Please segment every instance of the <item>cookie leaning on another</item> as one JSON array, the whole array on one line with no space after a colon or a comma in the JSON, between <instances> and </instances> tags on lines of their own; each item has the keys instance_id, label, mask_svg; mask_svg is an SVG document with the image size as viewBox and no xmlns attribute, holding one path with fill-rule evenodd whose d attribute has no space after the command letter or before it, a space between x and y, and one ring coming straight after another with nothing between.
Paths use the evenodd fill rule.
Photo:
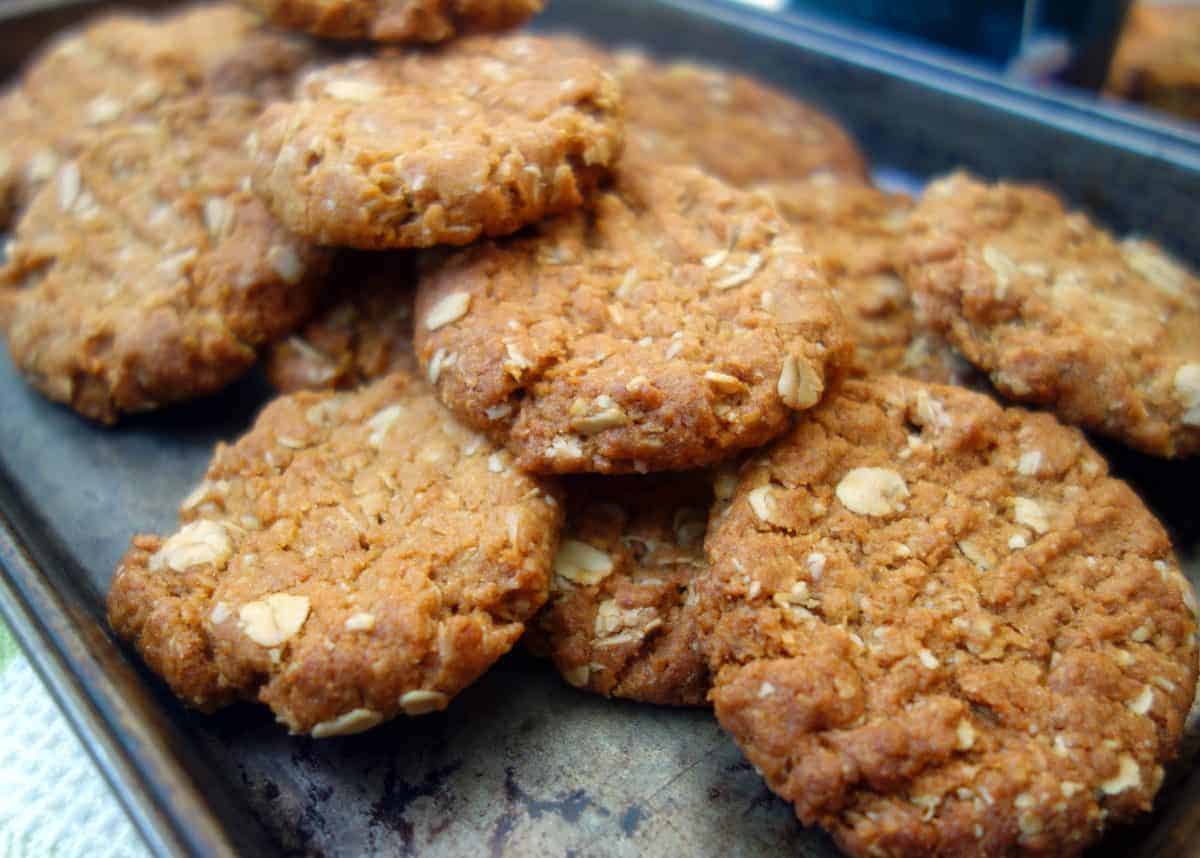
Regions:
<instances>
[{"instance_id":1,"label":"cookie leaning on another","mask_svg":"<svg viewBox=\"0 0 1200 858\"><path fill-rule=\"evenodd\" d=\"M851 855L1079 855L1109 825L1148 810L1179 740L1196 684L1195 600L1163 529L1128 486L1108 476L1105 463L1080 434L1046 415L1004 408L970 391L885 376L848 382L745 468L733 499L710 523L707 546L713 572L697 586L717 717L776 792L793 803L801 821L825 826Z\"/></svg>"},{"instance_id":2,"label":"cookie leaning on another","mask_svg":"<svg viewBox=\"0 0 1200 858\"><path fill-rule=\"evenodd\" d=\"M504 439L522 467L531 471L620 473L697 468L728 459L738 451L764 443L786 430L793 412L813 407L849 358L850 347L826 281L770 204L688 167L621 170L613 187L595 195L587 210L545 222L524 234L428 258L420 277L416 321L416 354L441 398L468 424Z\"/></svg>"},{"instance_id":3,"label":"cookie leaning on another","mask_svg":"<svg viewBox=\"0 0 1200 858\"><path fill-rule=\"evenodd\" d=\"M285 225L319 243L377 249L471 243L480 237L509 234L544 217L576 208L618 157L622 138L618 85L590 59L577 57L553 40L521 35L502 38L472 37L423 53L381 55L326 67L307 76L297 87L296 99L267 108L252 143L257 157L256 185Z\"/></svg>"},{"instance_id":4,"label":"cookie leaning on another","mask_svg":"<svg viewBox=\"0 0 1200 858\"><path fill-rule=\"evenodd\" d=\"M108 599L109 621L188 704L208 711L242 698L264 702L291 731L322 737L358 732L392 717L439 710L511 648L543 601L563 510L553 488L513 470L509 456L458 424L418 381L398 372L352 394L302 393L280 398L266 408L248 434L231 446L219 445L204 481L181 506L182 527L170 537L138 536L116 572Z\"/></svg>"},{"instance_id":5,"label":"cookie leaning on another","mask_svg":"<svg viewBox=\"0 0 1200 858\"><path fill-rule=\"evenodd\" d=\"M289 234L244 185L249 168L241 143L260 107L256 99L237 96L197 96L164 109L156 119L118 125L57 170L54 181L42 188L17 226L6 264L0 271L0 318L17 370L43 394L101 422L114 423L121 414L144 411L219 390L249 369L257 360L256 348L290 330L312 310L328 254Z\"/></svg>"},{"instance_id":6,"label":"cookie leaning on another","mask_svg":"<svg viewBox=\"0 0 1200 858\"><path fill-rule=\"evenodd\" d=\"M895 373L927 381L968 386L977 381L975 370L942 339L918 320L908 286L900 276L913 202L906 195L886 193L870 186L821 176L810 180L767 184L760 187L797 232L801 240L823 263L856 347L854 369L859 374Z\"/></svg>"},{"instance_id":7,"label":"cookie leaning on another","mask_svg":"<svg viewBox=\"0 0 1200 858\"><path fill-rule=\"evenodd\" d=\"M1047 405L1064 419L1159 457L1189 456L1200 452L1200 294L1200 279L1148 241L1119 240L1090 222L1084 215L1067 211L1056 196L1033 186L1004 183L989 185L961 173L930 184L917 207L905 276L930 325L985 373L1002 394L1018 401Z\"/></svg>"}]
</instances>

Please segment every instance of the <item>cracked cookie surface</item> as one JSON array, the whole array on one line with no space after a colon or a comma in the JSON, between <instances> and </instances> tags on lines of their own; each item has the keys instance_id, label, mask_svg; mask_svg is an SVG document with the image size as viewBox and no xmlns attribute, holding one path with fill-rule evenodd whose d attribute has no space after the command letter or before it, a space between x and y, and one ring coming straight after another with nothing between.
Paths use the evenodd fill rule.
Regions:
<instances>
[{"instance_id":1,"label":"cracked cookie surface","mask_svg":"<svg viewBox=\"0 0 1200 858\"><path fill-rule=\"evenodd\" d=\"M416 372L412 341L412 323L415 282L412 259L405 254L343 252L335 261L314 316L290 336L271 345L264 364L267 377L278 390L288 393L300 390L349 389L397 370Z\"/></svg>"},{"instance_id":2,"label":"cracked cookie surface","mask_svg":"<svg viewBox=\"0 0 1200 858\"><path fill-rule=\"evenodd\" d=\"M401 43L425 43L440 42L458 35L507 29L518 25L542 9L544 0L245 0L246 4L260 12L275 25L328 38L359 39Z\"/></svg>"},{"instance_id":3,"label":"cracked cookie surface","mask_svg":"<svg viewBox=\"0 0 1200 858\"><path fill-rule=\"evenodd\" d=\"M823 825L851 855L1077 855L1106 827L1147 810L1178 744L1196 682L1195 597L1179 569L1166 532L1127 485L1108 476L1105 463L1078 431L1061 425L1050 415L1005 408L974 392L891 377L846 382L777 443L744 467L733 499L713 516L706 545L712 572L698 587L716 714L773 790L793 803L801 821Z\"/></svg>"},{"instance_id":4,"label":"cracked cookie surface","mask_svg":"<svg viewBox=\"0 0 1200 858\"><path fill-rule=\"evenodd\" d=\"M826 281L767 200L729 187L693 168L664 167L620 173L615 187L597 194L588 209L537 225L531 232L428 259L419 281L415 331L417 356L442 400L470 424L505 440L523 468L537 472L625 472L697 468L727 459L739 450L762 444L786 430L791 414L817 404L829 379L849 359L849 345Z\"/></svg>"},{"instance_id":5,"label":"cracked cookie surface","mask_svg":"<svg viewBox=\"0 0 1200 858\"><path fill-rule=\"evenodd\" d=\"M240 143L259 109L256 98L199 96L177 103L152 121L131 123L112 130L60 168L19 221L0 280L0 318L14 362L26 379L42 393L93 419L111 424L123 413L143 411L219 390L255 364L257 347L291 329L311 311L327 255L289 234L244 185L249 167Z\"/></svg>"},{"instance_id":6,"label":"cracked cookie surface","mask_svg":"<svg viewBox=\"0 0 1200 858\"><path fill-rule=\"evenodd\" d=\"M931 184L914 212L914 231L905 276L931 326L943 333L968 360L989 374L991 382L1007 398L1051 407L1061 418L1154 455L1169 457L1200 453L1200 279L1149 241L1115 238L1080 213L1067 211L1057 197L1033 186L983 183L960 173Z\"/></svg>"},{"instance_id":7,"label":"cracked cookie surface","mask_svg":"<svg viewBox=\"0 0 1200 858\"><path fill-rule=\"evenodd\" d=\"M256 184L283 221L295 231L320 243L372 249L470 243L482 236L505 235L546 216L576 208L618 155L621 144L619 92L616 83L592 59L576 56L556 40L521 35L501 38L473 37L425 53L384 55L329 66L310 74L298 85L296 99L268 107L258 125Z\"/></svg>"},{"instance_id":8,"label":"cracked cookie surface","mask_svg":"<svg viewBox=\"0 0 1200 858\"><path fill-rule=\"evenodd\" d=\"M4 208L12 215L30 202L38 189L85 146L118 125L152 117L177 99L201 92L248 95L264 100L285 95L295 74L316 52L304 42L263 28L256 16L231 4L218 3L187 8L159 17L126 14L104 15L56 39L31 62L16 85L0 97L0 124L6 131L0 145L0 224L4 223Z\"/></svg>"},{"instance_id":9,"label":"cracked cookie surface","mask_svg":"<svg viewBox=\"0 0 1200 858\"><path fill-rule=\"evenodd\" d=\"M291 731L321 737L361 731L392 717L439 710L511 648L543 601L563 507L551 487L512 469L510 457L455 421L418 380L398 372L352 394L298 392L269 404L248 434L232 445L219 445L204 480L180 507L181 528L169 537L137 536L116 573L108 599L109 622L186 703L207 711L242 698L264 702Z\"/></svg>"},{"instance_id":10,"label":"cracked cookie surface","mask_svg":"<svg viewBox=\"0 0 1200 858\"><path fill-rule=\"evenodd\" d=\"M694 616L695 601L691 583L707 566L703 551L706 522L713 497L713 473L703 471L627 477L574 477L566 480L567 513L551 579L549 602L531 626L526 638L535 652L549 656L568 684L604 695L666 705L705 705L709 682Z\"/></svg>"},{"instance_id":11,"label":"cracked cookie surface","mask_svg":"<svg viewBox=\"0 0 1200 858\"><path fill-rule=\"evenodd\" d=\"M854 369L859 374L895 373L927 381L968 386L976 381L976 371L943 340L918 320L909 287L900 276L904 240L908 232L912 201L907 195L884 192L868 185L834 180L827 176L799 182L776 183L760 186L800 236L806 247L821 259L856 347Z\"/></svg>"},{"instance_id":12,"label":"cracked cookie surface","mask_svg":"<svg viewBox=\"0 0 1200 858\"><path fill-rule=\"evenodd\" d=\"M799 180L817 173L853 181L865 181L868 175L865 160L851 136L830 116L789 94L748 77L714 67L685 62L659 63L640 53L622 52L612 59L614 73L622 85L626 113L628 157L653 164L671 163L697 166L732 185L745 188L764 182Z\"/></svg>"}]
</instances>

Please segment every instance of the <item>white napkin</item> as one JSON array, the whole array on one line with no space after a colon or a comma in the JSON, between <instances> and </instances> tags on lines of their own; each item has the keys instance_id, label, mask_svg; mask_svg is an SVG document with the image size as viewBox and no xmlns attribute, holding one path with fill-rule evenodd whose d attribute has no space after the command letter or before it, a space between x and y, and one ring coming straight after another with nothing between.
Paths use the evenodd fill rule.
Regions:
<instances>
[{"instance_id":1,"label":"white napkin","mask_svg":"<svg viewBox=\"0 0 1200 858\"><path fill-rule=\"evenodd\" d=\"M4 858L34 858L86 856L90 858L147 858L148 852L119 804L31 667L0 624L0 855Z\"/></svg>"}]
</instances>

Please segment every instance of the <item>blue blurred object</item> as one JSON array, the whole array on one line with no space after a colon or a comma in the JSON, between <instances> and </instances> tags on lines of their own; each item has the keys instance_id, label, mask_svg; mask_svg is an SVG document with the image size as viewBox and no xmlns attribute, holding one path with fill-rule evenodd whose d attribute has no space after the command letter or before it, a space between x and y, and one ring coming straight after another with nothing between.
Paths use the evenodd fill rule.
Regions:
<instances>
[{"instance_id":1,"label":"blue blurred object","mask_svg":"<svg viewBox=\"0 0 1200 858\"><path fill-rule=\"evenodd\" d=\"M1054 78L1096 90L1103 83L1119 31L1132 0L1072 0L1068 3L1045 0L912 0L891 3L886 0L791 0L790 7L799 11L816 12L831 19L868 25L936 43L1026 78Z\"/></svg>"}]
</instances>

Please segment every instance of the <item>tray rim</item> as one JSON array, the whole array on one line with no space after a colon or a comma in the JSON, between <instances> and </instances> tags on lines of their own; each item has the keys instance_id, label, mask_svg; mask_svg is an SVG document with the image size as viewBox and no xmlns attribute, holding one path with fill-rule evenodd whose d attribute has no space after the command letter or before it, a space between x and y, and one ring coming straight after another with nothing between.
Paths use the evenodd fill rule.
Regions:
<instances>
[{"instance_id":1,"label":"tray rim","mask_svg":"<svg viewBox=\"0 0 1200 858\"><path fill-rule=\"evenodd\" d=\"M111 672L122 667L135 676L124 652L107 631L94 638L72 622L71 603L86 604L79 584L44 556L54 550L35 547L29 533L38 505L15 490L5 468L0 467L0 615L153 856L235 856L240 853L191 769L139 719L155 703L144 683L137 702L122 697ZM948 52L789 10L784 16L728 0L638 0L806 51L967 100L1200 174L1200 128L1158 119L1144 110L1073 93L1064 87L1035 88L953 57ZM1137 855L1168 856L1200 843L1200 769L1190 774L1172 807L1161 809ZM103 6L102 0L14 0L0 9L0 25L33 14Z\"/></svg>"}]
</instances>

